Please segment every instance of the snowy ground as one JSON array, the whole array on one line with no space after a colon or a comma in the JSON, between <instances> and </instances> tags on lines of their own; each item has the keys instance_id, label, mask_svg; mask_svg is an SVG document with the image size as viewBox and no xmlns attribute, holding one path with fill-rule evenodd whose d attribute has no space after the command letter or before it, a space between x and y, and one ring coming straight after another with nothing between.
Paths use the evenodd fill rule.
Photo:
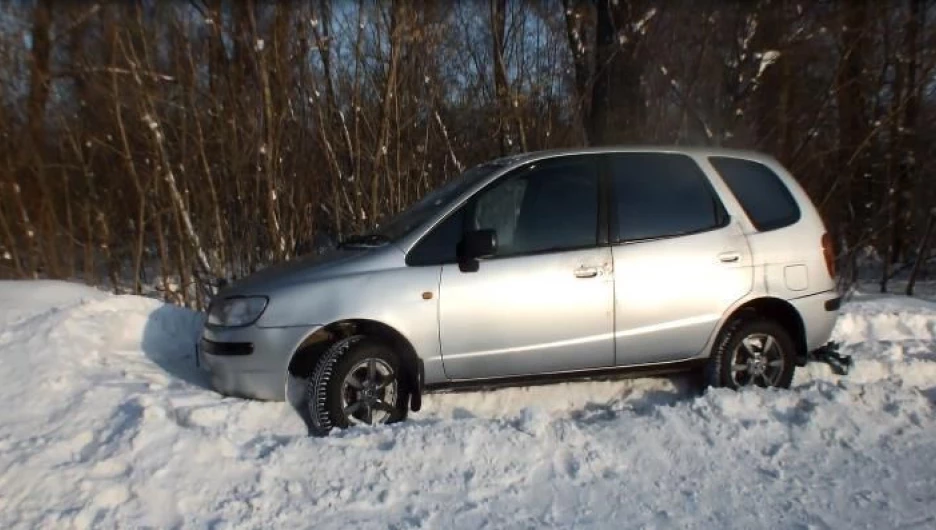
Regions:
<instances>
[{"instance_id":1,"label":"snowy ground","mask_svg":"<svg viewBox=\"0 0 936 530\"><path fill-rule=\"evenodd\" d=\"M821 364L799 370L794 391L695 392L688 378L595 382L428 396L423 411L404 424L376 429L352 429L324 439L305 438L303 426L286 405L224 398L206 389L190 358L200 316L141 297L117 297L79 286L50 282L0 283L0 528L130 527L295 528L535 528L686 527L711 528L936 528L936 302L890 296L859 296L845 308L835 334L858 363L852 375L839 379Z\"/></svg>"}]
</instances>

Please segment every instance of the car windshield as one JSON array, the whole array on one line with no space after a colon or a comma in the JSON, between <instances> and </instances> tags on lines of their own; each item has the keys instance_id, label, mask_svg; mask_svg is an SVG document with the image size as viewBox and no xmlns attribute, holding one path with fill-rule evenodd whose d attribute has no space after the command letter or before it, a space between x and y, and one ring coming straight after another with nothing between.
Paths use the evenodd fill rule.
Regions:
<instances>
[{"instance_id":1,"label":"car windshield","mask_svg":"<svg viewBox=\"0 0 936 530\"><path fill-rule=\"evenodd\" d=\"M384 240L395 241L401 238L436 214L469 188L499 169L503 168L505 164L501 162L489 162L475 167L450 180L440 187L429 192L413 205L384 222L380 223L376 229L368 235L371 237L378 237Z\"/></svg>"}]
</instances>

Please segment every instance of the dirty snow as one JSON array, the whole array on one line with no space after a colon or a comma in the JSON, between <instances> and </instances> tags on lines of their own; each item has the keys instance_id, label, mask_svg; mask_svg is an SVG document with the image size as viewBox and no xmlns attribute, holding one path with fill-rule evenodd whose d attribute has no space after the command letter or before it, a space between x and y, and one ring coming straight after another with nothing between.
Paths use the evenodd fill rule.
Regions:
<instances>
[{"instance_id":1,"label":"dirty snow","mask_svg":"<svg viewBox=\"0 0 936 530\"><path fill-rule=\"evenodd\" d=\"M561 527L818 528L935 527L936 519L936 303L900 297L860 295L845 307L835 334L857 361L853 374L841 379L819 364L799 370L793 390L698 391L689 377L566 384L428 396L424 410L398 426L342 431L322 440L306 438L302 424L287 405L225 398L207 389L191 358L201 316L150 299L106 294L86 287L54 282L0 282L0 528L212 527L217 528L517 528Z\"/></svg>"}]
</instances>

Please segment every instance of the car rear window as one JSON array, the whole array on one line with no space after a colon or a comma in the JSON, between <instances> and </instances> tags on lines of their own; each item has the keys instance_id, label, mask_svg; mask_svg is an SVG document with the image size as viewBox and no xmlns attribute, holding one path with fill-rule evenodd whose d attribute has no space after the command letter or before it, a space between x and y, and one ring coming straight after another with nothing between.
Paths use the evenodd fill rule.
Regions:
<instances>
[{"instance_id":1,"label":"car rear window","mask_svg":"<svg viewBox=\"0 0 936 530\"><path fill-rule=\"evenodd\" d=\"M710 162L721 176L739 202L756 229L760 231L769 231L792 225L800 219L801 211L789 190L779 177L767 166L754 161L724 157L710 157Z\"/></svg>"}]
</instances>

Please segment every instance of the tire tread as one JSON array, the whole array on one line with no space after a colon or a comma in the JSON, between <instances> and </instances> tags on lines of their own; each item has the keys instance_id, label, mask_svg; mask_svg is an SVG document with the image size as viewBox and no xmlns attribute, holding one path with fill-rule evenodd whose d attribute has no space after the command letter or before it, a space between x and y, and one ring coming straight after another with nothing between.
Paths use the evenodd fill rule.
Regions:
<instances>
[{"instance_id":1,"label":"tire tread","mask_svg":"<svg viewBox=\"0 0 936 530\"><path fill-rule=\"evenodd\" d=\"M328 388L337 364L341 357L348 353L354 345L364 339L364 335L353 335L340 340L329 348L316 365L310 383L307 387L307 402L312 423L311 429L313 436L325 436L335 427L330 416L327 404L328 400Z\"/></svg>"}]
</instances>

